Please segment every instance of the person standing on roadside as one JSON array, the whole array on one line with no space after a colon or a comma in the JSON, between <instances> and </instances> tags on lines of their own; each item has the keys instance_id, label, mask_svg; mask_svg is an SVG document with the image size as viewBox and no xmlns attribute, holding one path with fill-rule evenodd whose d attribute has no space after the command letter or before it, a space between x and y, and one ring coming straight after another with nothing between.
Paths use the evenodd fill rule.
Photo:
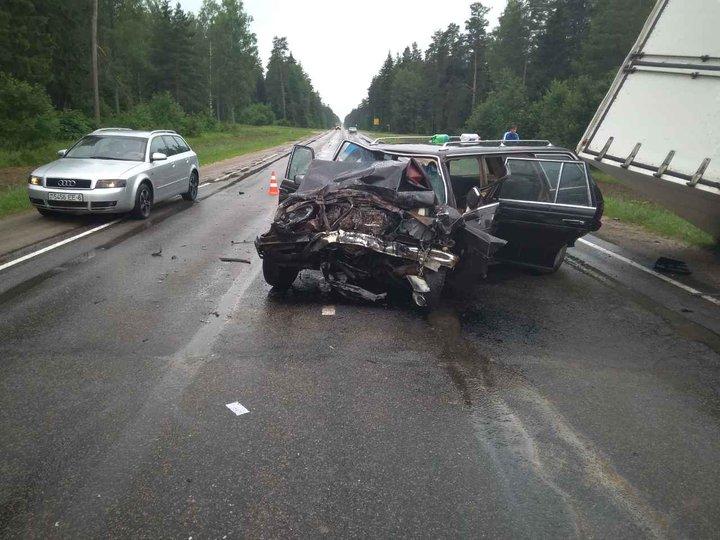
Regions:
<instances>
[{"instance_id":1,"label":"person standing on roadside","mask_svg":"<svg viewBox=\"0 0 720 540\"><path fill-rule=\"evenodd\" d=\"M517 126L518 125L515 124L511 125L509 131L506 132L503 137L503 141L515 141L520 140L519 134L517 132Z\"/></svg>"}]
</instances>

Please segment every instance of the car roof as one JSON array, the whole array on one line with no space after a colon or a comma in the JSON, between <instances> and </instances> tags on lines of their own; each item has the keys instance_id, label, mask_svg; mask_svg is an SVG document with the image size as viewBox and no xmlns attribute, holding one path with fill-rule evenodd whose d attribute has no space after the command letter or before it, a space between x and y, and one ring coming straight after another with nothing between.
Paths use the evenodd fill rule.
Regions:
<instances>
[{"instance_id":1,"label":"car roof","mask_svg":"<svg viewBox=\"0 0 720 540\"><path fill-rule=\"evenodd\" d=\"M431 155L441 157L448 157L468 155L476 155L481 154L485 155L500 154L504 155L516 153L567 153L574 155L572 151L565 148L553 145L521 146L485 146L481 144L473 145L470 144L459 146L452 145L446 146L431 144L369 144L366 148L391 153L426 155Z\"/></svg>"},{"instance_id":2,"label":"car roof","mask_svg":"<svg viewBox=\"0 0 720 540\"><path fill-rule=\"evenodd\" d=\"M179 134L172 130L154 130L150 131L144 130L135 130L127 128L109 127L107 128L101 128L96 130L91 133L93 135L109 135L116 136L139 137L148 138L154 135L174 135L179 136Z\"/></svg>"}]
</instances>

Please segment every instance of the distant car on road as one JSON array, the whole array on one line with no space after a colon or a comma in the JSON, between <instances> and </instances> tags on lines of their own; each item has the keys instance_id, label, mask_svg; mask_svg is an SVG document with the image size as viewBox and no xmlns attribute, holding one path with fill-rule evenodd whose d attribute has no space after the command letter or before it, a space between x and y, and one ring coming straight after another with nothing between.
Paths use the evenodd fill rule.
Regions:
<instances>
[{"instance_id":1,"label":"distant car on road","mask_svg":"<svg viewBox=\"0 0 720 540\"><path fill-rule=\"evenodd\" d=\"M340 130L342 128L340 127L342 126L336 125L334 129L336 130Z\"/></svg>"},{"instance_id":2,"label":"distant car on road","mask_svg":"<svg viewBox=\"0 0 720 540\"><path fill-rule=\"evenodd\" d=\"M60 213L129 213L142 220L148 217L155 203L179 195L191 202L197 198L199 182L199 164L197 155L180 135L170 130L138 131L125 128L102 128L84 137L69 149L58 151L59 159L34 170L28 180L28 192L31 204L45 217Z\"/></svg>"},{"instance_id":3,"label":"distant car on road","mask_svg":"<svg viewBox=\"0 0 720 540\"><path fill-rule=\"evenodd\" d=\"M351 134L357 134L357 128L356 126L352 126L348 128L348 132Z\"/></svg>"}]
</instances>

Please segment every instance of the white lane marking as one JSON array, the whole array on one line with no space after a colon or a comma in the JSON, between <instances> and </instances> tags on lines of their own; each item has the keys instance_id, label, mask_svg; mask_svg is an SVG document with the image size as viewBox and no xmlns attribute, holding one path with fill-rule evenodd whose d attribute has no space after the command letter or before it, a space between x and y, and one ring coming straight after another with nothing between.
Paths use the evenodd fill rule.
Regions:
<instances>
[{"instance_id":1,"label":"white lane marking","mask_svg":"<svg viewBox=\"0 0 720 540\"><path fill-rule=\"evenodd\" d=\"M712 296L703 293L691 287L648 268L634 261L616 253L584 239L579 239L578 242L582 243L603 253L615 258L640 270L656 277L689 293L694 296L699 297L716 305L720 305L720 301Z\"/></svg>"},{"instance_id":2,"label":"white lane marking","mask_svg":"<svg viewBox=\"0 0 720 540\"><path fill-rule=\"evenodd\" d=\"M329 305L331 306L324 306L322 309L322 315L325 316L334 316L336 311L335 310L335 306Z\"/></svg>"},{"instance_id":3,"label":"white lane marking","mask_svg":"<svg viewBox=\"0 0 720 540\"><path fill-rule=\"evenodd\" d=\"M8 262L4 264L0 265L0 272L4 270L52 250L94 233L120 222L122 219L117 219L79 234L26 255ZM197 186L200 188L210 185L214 182L207 182ZM219 181L217 179L213 181Z\"/></svg>"},{"instance_id":4,"label":"white lane marking","mask_svg":"<svg viewBox=\"0 0 720 540\"><path fill-rule=\"evenodd\" d=\"M120 222L122 219L117 219L86 231L51 245L8 262L0 266L0 271L4 270L40 255L77 240L109 227Z\"/></svg>"},{"instance_id":5,"label":"white lane marking","mask_svg":"<svg viewBox=\"0 0 720 540\"><path fill-rule=\"evenodd\" d=\"M228 404L226 404L226 407L232 411L235 415L239 416L245 414L249 412L250 411L243 406L243 405L236 401Z\"/></svg>"}]
</instances>

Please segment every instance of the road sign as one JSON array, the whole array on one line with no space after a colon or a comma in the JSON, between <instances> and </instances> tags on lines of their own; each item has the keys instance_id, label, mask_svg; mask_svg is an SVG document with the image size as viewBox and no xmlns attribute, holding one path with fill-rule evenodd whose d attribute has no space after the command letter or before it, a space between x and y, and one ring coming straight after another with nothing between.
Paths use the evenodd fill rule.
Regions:
<instances>
[{"instance_id":1,"label":"road sign","mask_svg":"<svg viewBox=\"0 0 720 540\"><path fill-rule=\"evenodd\" d=\"M378 118L374 118L373 121L373 125L375 126L379 126L380 124L380 119Z\"/></svg>"}]
</instances>

